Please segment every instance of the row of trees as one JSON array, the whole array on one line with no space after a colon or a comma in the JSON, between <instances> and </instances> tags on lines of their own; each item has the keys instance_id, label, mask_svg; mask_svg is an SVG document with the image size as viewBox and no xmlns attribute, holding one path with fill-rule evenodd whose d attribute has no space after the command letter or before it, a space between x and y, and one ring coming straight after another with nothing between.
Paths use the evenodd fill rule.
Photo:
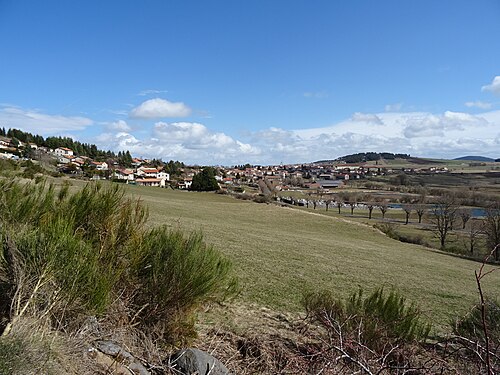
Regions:
<instances>
[{"instance_id":1,"label":"row of trees","mask_svg":"<svg viewBox=\"0 0 500 375\"><path fill-rule=\"evenodd\" d=\"M104 160L107 158L115 158L116 156L115 152L101 150L94 144L78 142L69 137L54 136L45 138L40 135L34 134L17 129L10 129L0 128L0 136L5 136L11 138L14 144L18 144L19 142L28 143L34 143L41 146L53 149L64 147L72 149L76 155L89 157L98 160Z\"/></svg>"},{"instance_id":2,"label":"row of trees","mask_svg":"<svg viewBox=\"0 0 500 375\"><path fill-rule=\"evenodd\" d=\"M430 220L434 227L434 231L440 242L441 249L445 249L448 238L450 234L454 229L456 221L461 219L462 223L462 229L465 229L467 223L471 217L471 211L460 207L452 195L435 203L430 212ZM496 249L494 253L495 262L500 260L500 201L490 205L485 211L485 218L479 222L480 224L471 223L467 236L469 241L470 251L473 254L479 235L484 234L487 249Z\"/></svg>"},{"instance_id":3,"label":"row of trees","mask_svg":"<svg viewBox=\"0 0 500 375\"><path fill-rule=\"evenodd\" d=\"M414 211L418 218L418 223L422 224L424 216L428 216L428 221L442 249L446 248L450 235L455 230L460 229L467 242L468 249L472 255L483 237L487 249L492 249L500 245L500 202L490 202L484 211L484 219L472 220L472 208L462 207L460 199L453 195L443 196L430 200L424 193L418 196L403 196L400 200L402 209L405 214L405 225L409 224L411 215ZM331 207L337 207L339 215L343 206L349 206L351 215L360 204L364 205L368 211L368 218L372 219L373 209L379 209L384 220L389 207L389 200L382 197L374 197L369 194L365 195L357 192L344 192L337 194L335 198L319 199L312 199L313 194L311 191L304 205L309 208L311 204L315 210L320 204L325 206L326 212ZM500 249L494 253L495 261L500 261ZM321 192L317 193L321 198Z\"/></svg>"},{"instance_id":4,"label":"row of trees","mask_svg":"<svg viewBox=\"0 0 500 375\"><path fill-rule=\"evenodd\" d=\"M338 161L342 161L346 163L357 163L371 161L377 161L381 159L393 160L397 158L400 159L406 159L410 158L410 154L398 154L400 153L395 154L386 152L381 153L371 152L366 153L358 153L344 156L337 159Z\"/></svg>"}]
</instances>

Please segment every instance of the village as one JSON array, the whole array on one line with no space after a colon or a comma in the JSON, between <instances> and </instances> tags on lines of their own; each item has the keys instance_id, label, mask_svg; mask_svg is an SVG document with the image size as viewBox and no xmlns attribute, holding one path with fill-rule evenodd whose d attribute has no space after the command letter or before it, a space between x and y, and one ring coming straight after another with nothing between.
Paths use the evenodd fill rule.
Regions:
<instances>
[{"instance_id":1,"label":"village","mask_svg":"<svg viewBox=\"0 0 500 375\"><path fill-rule=\"evenodd\" d=\"M133 185L190 190L194 175L204 168L199 166L187 166L182 163L175 162L178 167L174 169L161 160L131 157L129 162L125 163L113 154L107 157L100 156L98 160L79 154L73 149L66 147L49 148L33 142L22 142L14 138L0 136L0 158L18 160L44 161L54 166L58 172L77 178L96 180L109 180ZM404 174L434 174L449 173L447 167L393 168L387 165L379 165L377 161L360 163L347 163L340 161L323 161L314 163L293 164L264 166L240 165L230 167L220 166L215 167L215 177L221 190L242 190L242 186L256 189L261 192L291 191L301 189L327 192L344 186L350 181L364 179L368 177Z\"/></svg>"}]
</instances>

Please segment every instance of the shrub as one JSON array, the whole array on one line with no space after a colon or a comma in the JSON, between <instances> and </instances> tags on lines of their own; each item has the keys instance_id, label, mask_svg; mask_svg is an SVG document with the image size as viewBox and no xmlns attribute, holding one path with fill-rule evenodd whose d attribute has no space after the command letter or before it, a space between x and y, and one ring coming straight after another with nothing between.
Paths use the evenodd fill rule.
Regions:
<instances>
[{"instance_id":1,"label":"shrub","mask_svg":"<svg viewBox=\"0 0 500 375\"><path fill-rule=\"evenodd\" d=\"M75 313L100 314L104 313L126 278L130 262L135 256L142 233L142 228L145 218L145 210L135 202L123 198L123 191L113 188L101 189L99 185L88 186L69 197L68 185L63 186L56 195L54 186L9 183L0 185L0 211L2 215L0 235L0 289L3 293L2 302L3 318L10 320L9 330L19 317L26 315L53 317L63 323L63 319ZM15 307L8 314L5 308L8 304Z\"/></svg>"},{"instance_id":2,"label":"shrub","mask_svg":"<svg viewBox=\"0 0 500 375\"><path fill-rule=\"evenodd\" d=\"M374 224L374 228L378 229L389 237L393 239L399 240L399 235L396 231L395 225L391 223L376 223L378 224Z\"/></svg>"},{"instance_id":3,"label":"shrub","mask_svg":"<svg viewBox=\"0 0 500 375\"><path fill-rule=\"evenodd\" d=\"M455 346L461 348L460 355L465 359L476 366L475 373L482 373L495 374L500 373L500 305L497 301L485 298L484 311L484 323L481 303L474 306L470 312L464 317L458 320L452 324L453 333L457 336L452 338Z\"/></svg>"},{"instance_id":4,"label":"shrub","mask_svg":"<svg viewBox=\"0 0 500 375\"><path fill-rule=\"evenodd\" d=\"M419 245L428 246L428 243L424 240L422 235L416 235L402 234L398 234L398 237L399 241L407 243L415 244Z\"/></svg>"},{"instance_id":5,"label":"shrub","mask_svg":"<svg viewBox=\"0 0 500 375\"><path fill-rule=\"evenodd\" d=\"M212 301L222 301L237 292L237 282L231 271L231 263L211 246L206 244L201 233L197 232L186 235L181 230L170 230L164 226L152 230L146 235L142 250L142 256L136 266L138 279L142 292L138 297L136 303L145 326L153 327L161 333L169 330L174 341L181 336L189 336L193 331L193 314L199 306Z\"/></svg>"},{"instance_id":6,"label":"shrub","mask_svg":"<svg viewBox=\"0 0 500 375\"><path fill-rule=\"evenodd\" d=\"M254 202L259 203L270 203L271 201L271 199L269 195L268 195L258 194L260 195L255 195L253 198Z\"/></svg>"},{"instance_id":7,"label":"shrub","mask_svg":"<svg viewBox=\"0 0 500 375\"><path fill-rule=\"evenodd\" d=\"M467 315L453 324L452 327L455 334L465 337L476 342L484 342L485 338L482 319L481 304L476 304ZM493 342L500 343L500 305L497 300L487 299L485 305L485 321L488 329L489 339Z\"/></svg>"},{"instance_id":8,"label":"shrub","mask_svg":"<svg viewBox=\"0 0 500 375\"><path fill-rule=\"evenodd\" d=\"M139 202L125 198L123 190L117 185L104 186L92 183L75 193L70 195L68 183L57 189L51 185L0 181L0 330L8 334L23 316L45 317L65 327L75 315L104 315L114 303L123 307L126 314L144 328L161 328L160 333L172 336L170 331L182 326L192 329L195 310L204 303L214 300L220 301L236 291L236 281L232 275L230 262L212 247L205 244L201 234L184 235L180 230L170 231L163 227L150 230L145 228L147 212ZM178 336L187 333L181 331Z\"/></svg>"},{"instance_id":9,"label":"shrub","mask_svg":"<svg viewBox=\"0 0 500 375\"><path fill-rule=\"evenodd\" d=\"M312 320L321 324L329 331L343 330L346 338L355 336L358 343L364 345L373 350L382 350L389 344L396 345L400 342L426 339L430 331L430 324L423 321L421 313L415 305L407 303L405 298L393 290L386 294L383 288L379 288L366 297L361 289L360 289L345 300L338 299L329 291L312 292L304 296L304 304L307 314Z\"/></svg>"}]
</instances>

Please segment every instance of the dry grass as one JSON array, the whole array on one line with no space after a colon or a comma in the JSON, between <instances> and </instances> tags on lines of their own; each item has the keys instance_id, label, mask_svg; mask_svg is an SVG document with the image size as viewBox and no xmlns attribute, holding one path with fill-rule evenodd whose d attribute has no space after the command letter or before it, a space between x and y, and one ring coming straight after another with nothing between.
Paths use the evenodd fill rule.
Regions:
<instances>
[{"instance_id":1,"label":"dry grass","mask_svg":"<svg viewBox=\"0 0 500 375\"><path fill-rule=\"evenodd\" d=\"M425 313L442 329L452 317L464 314L477 298L474 280L474 273L477 263L440 254L420 246L400 243L367 226L322 215L312 215L303 211L256 203L236 200L229 197L208 193L195 193L128 186L126 191L140 198L150 207L150 225L164 224L202 230L207 241L213 244L232 259L244 289L239 298L240 302L264 306L280 311L297 312L301 311L300 301L303 291L318 288L329 288L340 296L346 296L360 286L369 291L382 285L394 286L412 301L420 305ZM490 295L499 296L500 274L496 273L485 281L485 288Z\"/></svg>"}]
</instances>

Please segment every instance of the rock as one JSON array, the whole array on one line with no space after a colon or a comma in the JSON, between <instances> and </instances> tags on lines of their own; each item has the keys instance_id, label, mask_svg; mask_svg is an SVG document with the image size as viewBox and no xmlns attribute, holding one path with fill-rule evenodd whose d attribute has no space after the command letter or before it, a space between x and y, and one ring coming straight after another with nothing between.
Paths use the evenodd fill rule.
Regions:
<instances>
[{"instance_id":1,"label":"rock","mask_svg":"<svg viewBox=\"0 0 500 375\"><path fill-rule=\"evenodd\" d=\"M169 360L169 365L175 374L190 375L230 375L229 371L219 360L207 353L198 349L192 348L188 348L179 351L172 355Z\"/></svg>"},{"instance_id":2,"label":"rock","mask_svg":"<svg viewBox=\"0 0 500 375\"><path fill-rule=\"evenodd\" d=\"M89 356L95 359L95 361L103 367L108 369L112 369L114 374L127 375L151 375L151 374L142 363L138 360L130 353L117 344L111 341L97 341L95 345L97 347L89 349Z\"/></svg>"}]
</instances>

